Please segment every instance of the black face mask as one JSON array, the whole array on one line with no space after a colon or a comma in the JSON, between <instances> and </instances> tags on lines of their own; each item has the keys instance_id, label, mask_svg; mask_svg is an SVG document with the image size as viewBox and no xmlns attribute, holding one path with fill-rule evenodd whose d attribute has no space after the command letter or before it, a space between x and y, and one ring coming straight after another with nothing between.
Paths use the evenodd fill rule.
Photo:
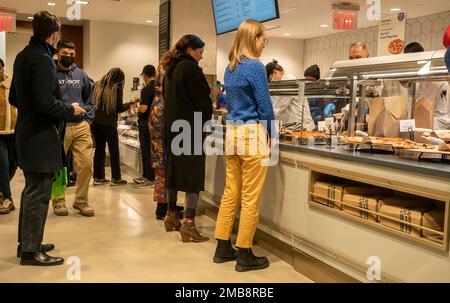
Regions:
<instances>
[{"instance_id":1,"label":"black face mask","mask_svg":"<svg viewBox=\"0 0 450 303\"><path fill-rule=\"evenodd\" d=\"M69 68L74 63L75 59L74 57L66 56L60 56L60 60L59 61L63 67L64 66L65 68Z\"/></svg>"}]
</instances>

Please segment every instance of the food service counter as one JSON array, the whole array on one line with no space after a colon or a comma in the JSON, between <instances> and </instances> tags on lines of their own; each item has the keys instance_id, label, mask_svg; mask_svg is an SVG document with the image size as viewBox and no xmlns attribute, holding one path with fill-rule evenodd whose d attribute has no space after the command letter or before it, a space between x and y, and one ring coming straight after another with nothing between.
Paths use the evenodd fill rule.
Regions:
<instances>
[{"instance_id":1,"label":"food service counter","mask_svg":"<svg viewBox=\"0 0 450 303\"><path fill-rule=\"evenodd\" d=\"M269 169L261 201L259 229L282 241L295 250L303 252L361 281L368 281L367 274L371 257L379 257L382 281L425 282L450 282L450 264L448 231L450 188L450 165L446 163L406 160L393 155L373 154L349 151L341 147L334 150L324 147L313 147L286 145L280 144L280 164ZM445 221L439 235L441 239L439 243L398 230L348 214L340 209L330 207L314 202L315 181L323 179L356 182L370 186L375 186L381 190L388 189L400 194L410 194L439 202L445 215ZM203 201L218 207L224 190L225 182L225 163L224 156L207 156L205 191L202 195ZM415 229L414 223L402 223L397 219L399 226L411 224L406 230ZM428 229L424 228L419 234L425 233Z\"/></svg>"}]
</instances>

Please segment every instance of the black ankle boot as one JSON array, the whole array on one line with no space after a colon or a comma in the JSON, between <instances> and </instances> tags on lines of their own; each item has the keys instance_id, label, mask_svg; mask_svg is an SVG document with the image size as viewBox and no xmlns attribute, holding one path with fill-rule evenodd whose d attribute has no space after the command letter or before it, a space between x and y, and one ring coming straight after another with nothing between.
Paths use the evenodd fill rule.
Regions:
<instances>
[{"instance_id":1,"label":"black ankle boot","mask_svg":"<svg viewBox=\"0 0 450 303\"><path fill-rule=\"evenodd\" d=\"M216 263L223 263L236 260L238 255L238 250L234 249L231 243L231 240L218 240L218 241L215 253L213 260Z\"/></svg>"},{"instance_id":2,"label":"black ankle boot","mask_svg":"<svg viewBox=\"0 0 450 303\"><path fill-rule=\"evenodd\" d=\"M265 257L256 257L253 253L251 248L247 249L241 248L239 248L239 252L237 260L237 263L235 267L235 270L239 272L245 272L247 271L263 269L269 267L269 260Z\"/></svg>"},{"instance_id":3,"label":"black ankle boot","mask_svg":"<svg viewBox=\"0 0 450 303\"><path fill-rule=\"evenodd\" d=\"M156 214L155 212L157 220L164 220L165 217L167 212L168 206L168 204L166 203L158 203L157 205Z\"/></svg>"}]
</instances>

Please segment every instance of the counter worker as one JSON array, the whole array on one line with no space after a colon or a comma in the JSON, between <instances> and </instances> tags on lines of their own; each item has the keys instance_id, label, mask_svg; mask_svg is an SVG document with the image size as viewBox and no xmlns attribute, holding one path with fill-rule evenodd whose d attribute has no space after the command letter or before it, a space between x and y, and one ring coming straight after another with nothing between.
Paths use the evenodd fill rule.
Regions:
<instances>
[{"instance_id":1,"label":"counter worker","mask_svg":"<svg viewBox=\"0 0 450 303\"><path fill-rule=\"evenodd\" d=\"M303 98L301 100L296 96L271 96L275 117L277 121L281 121L282 124L286 124L296 122L300 123L300 122L304 121L304 128L311 130L315 129L315 124L312 118L307 98ZM285 74L283 67L279 65L277 61L273 60L272 62L266 65L266 69L269 82L272 81L291 80L295 80L295 77Z\"/></svg>"},{"instance_id":2,"label":"counter worker","mask_svg":"<svg viewBox=\"0 0 450 303\"><path fill-rule=\"evenodd\" d=\"M448 81L431 82L427 81L422 81L417 83L417 87L416 100L423 96L424 96L435 104L434 119L433 129L438 130L445 130L450 129L450 86ZM424 52L424 48L420 44L416 42L412 42L405 47L404 53L415 53Z\"/></svg>"},{"instance_id":3,"label":"counter worker","mask_svg":"<svg viewBox=\"0 0 450 303\"><path fill-rule=\"evenodd\" d=\"M323 120L324 104L323 99L319 98L308 98L308 101L310 109L311 114L315 124L316 124L320 121ZM320 80L320 70L319 66L315 64L309 67L305 70L304 75L305 80L310 81L316 81Z\"/></svg>"}]
</instances>

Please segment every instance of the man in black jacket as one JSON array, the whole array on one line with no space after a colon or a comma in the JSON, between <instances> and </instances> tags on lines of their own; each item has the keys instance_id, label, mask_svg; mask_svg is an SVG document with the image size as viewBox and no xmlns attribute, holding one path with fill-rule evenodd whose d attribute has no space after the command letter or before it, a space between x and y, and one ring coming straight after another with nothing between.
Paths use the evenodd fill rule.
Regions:
<instances>
[{"instance_id":1,"label":"man in black jacket","mask_svg":"<svg viewBox=\"0 0 450 303\"><path fill-rule=\"evenodd\" d=\"M21 259L21 264L43 266L59 265L64 263L64 259L49 256L45 253L55 248L52 244L42 245L44 230L55 172L59 171L63 166L64 155L62 141L64 137L64 120L86 112L76 102L69 106L60 100L55 66L52 58L56 51L52 45L56 45L60 30L60 21L54 14L44 11L36 14L33 20L33 35L28 46L17 55L14 65L14 75L9 98L10 103L18 108L18 119L16 129L16 148L19 165L25 175L25 187L22 193L19 224L19 240L18 255Z\"/></svg>"}]
</instances>

